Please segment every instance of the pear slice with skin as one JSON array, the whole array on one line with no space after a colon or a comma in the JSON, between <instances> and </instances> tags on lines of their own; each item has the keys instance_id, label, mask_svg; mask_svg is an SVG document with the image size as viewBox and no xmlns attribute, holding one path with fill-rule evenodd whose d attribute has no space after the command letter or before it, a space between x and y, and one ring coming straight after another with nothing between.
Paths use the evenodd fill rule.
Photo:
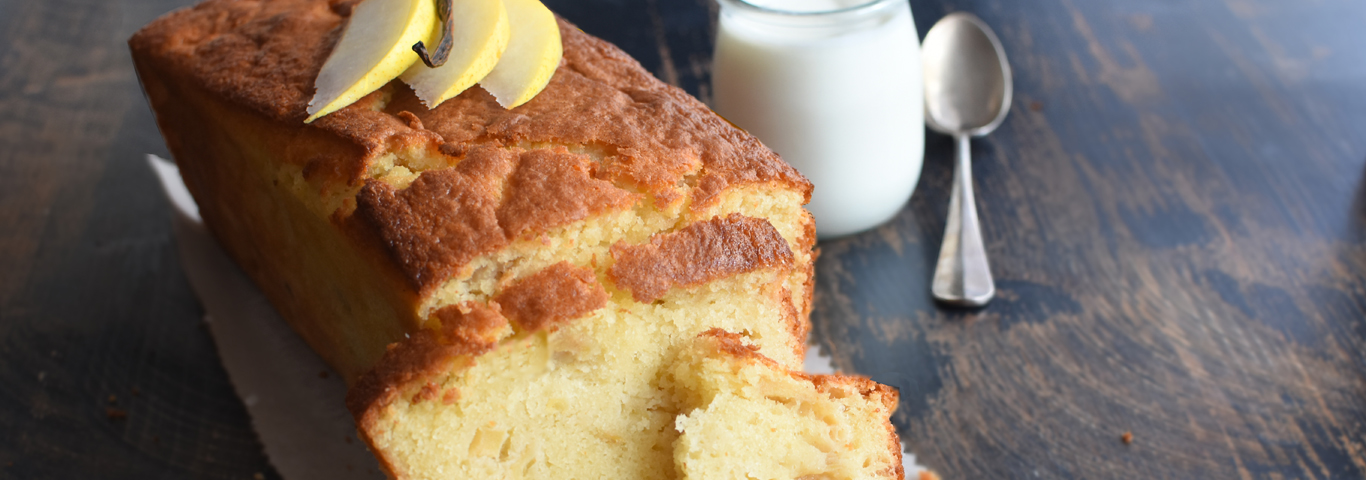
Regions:
<instances>
[{"instance_id":1,"label":"pear slice with skin","mask_svg":"<svg viewBox=\"0 0 1366 480\"><path fill-rule=\"evenodd\" d=\"M511 38L506 50L495 67L479 84L493 95L504 108L510 109L524 104L545 88L558 67L563 54L560 32L554 14L538 0L503 0L511 23Z\"/></svg>"},{"instance_id":2,"label":"pear slice with skin","mask_svg":"<svg viewBox=\"0 0 1366 480\"><path fill-rule=\"evenodd\" d=\"M433 42L437 33L436 9L433 0L366 0L355 7L345 27L341 38L324 64L315 82L316 92L308 106L306 124L350 104L389 82L419 60L411 46L419 41Z\"/></svg>"},{"instance_id":3,"label":"pear slice with skin","mask_svg":"<svg viewBox=\"0 0 1366 480\"><path fill-rule=\"evenodd\" d=\"M510 35L509 19L502 0L453 0L451 6L451 20L454 24L448 29L453 35L453 47L445 64L439 67L431 68L419 62L410 66L399 78L412 87L416 95L429 108L434 108L446 100L459 94L480 80L492 70L507 47Z\"/></svg>"}]
</instances>

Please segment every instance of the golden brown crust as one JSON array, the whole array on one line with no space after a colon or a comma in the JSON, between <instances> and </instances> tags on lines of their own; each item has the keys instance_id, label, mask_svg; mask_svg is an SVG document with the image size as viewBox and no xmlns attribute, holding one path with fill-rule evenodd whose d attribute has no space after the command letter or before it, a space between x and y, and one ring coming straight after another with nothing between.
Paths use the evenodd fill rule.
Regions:
<instances>
[{"instance_id":1,"label":"golden brown crust","mask_svg":"<svg viewBox=\"0 0 1366 480\"><path fill-rule=\"evenodd\" d=\"M570 320L584 316L605 306L609 297L591 269L575 266L568 262L560 262L519 280L496 295L493 300L500 308L504 316L522 331L534 331L544 329L553 329Z\"/></svg>"},{"instance_id":2,"label":"golden brown crust","mask_svg":"<svg viewBox=\"0 0 1366 480\"><path fill-rule=\"evenodd\" d=\"M809 194L810 183L753 137L729 124L685 92L661 82L615 46L586 34L560 19L565 59L545 90L528 103L511 111L502 108L482 88L472 88L432 110L425 109L401 82L393 82L372 97L319 119L311 125L357 144L372 155L398 144L429 142L444 144L542 142L603 147L611 153L598 172L603 178L647 192L656 202L669 203L684 195L693 195L695 207L704 205L728 186L769 182ZM160 18L137 33L129 42L134 52L226 99L283 123L300 124L304 118L316 75L339 38L349 7L318 0L211 0ZM350 182L362 181L360 170Z\"/></svg>"},{"instance_id":3,"label":"golden brown crust","mask_svg":"<svg viewBox=\"0 0 1366 480\"><path fill-rule=\"evenodd\" d=\"M323 63L340 37L344 14L349 14L350 8L330 8L329 2L317 0L213 0L165 15L137 32L128 42L134 53L228 101L285 124L301 124L306 115L307 103L313 94L313 82ZM431 135L408 128L398 117L372 109L372 102L360 101L336 115L325 116L314 126L355 143L371 153L377 153L404 137Z\"/></svg>"},{"instance_id":4,"label":"golden brown crust","mask_svg":"<svg viewBox=\"0 0 1366 480\"><path fill-rule=\"evenodd\" d=\"M346 402L362 430L369 429L376 420L378 409L391 404L403 394L403 387L421 382L448 371L458 357L481 354L496 347L498 340L510 332L507 319L495 308L479 303L467 302L462 304L444 307L433 314L440 324L437 328L420 330L402 341L390 344L383 357L372 370L361 376L348 392Z\"/></svg>"},{"instance_id":5,"label":"golden brown crust","mask_svg":"<svg viewBox=\"0 0 1366 480\"><path fill-rule=\"evenodd\" d=\"M501 197L501 182L513 169L513 153L496 147L482 146L474 149L456 167L424 172L407 188L399 190L382 181L368 181L357 196L356 216L368 222L378 233L401 268L408 276L416 290L425 291L434 288L473 258L499 250L507 245L508 241L499 225L496 213Z\"/></svg>"},{"instance_id":6,"label":"golden brown crust","mask_svg":"<svg viewBox=\"0 0 1366 480\"><path fill-rule=\"evenodd\" d=\"M636 196L615 187L609 182L592 178L591 172L594 165L586 155L572 154L561 146L551 150L533 150L521 154L518 167L509 180L505 196L506 200L497 211L498 219L509 241L529 237L571 222L585 219L592 215L629 208L635 202Z\"/></svg>"},{"instance_id":7,"label":"golden brown crust","mask_svg":"<svg viewBox=\"0 0 1366 480\"><path fill-rule=\"evenodd\" d=\"M447 143L497 141L508 145L542 142L599 147L607 153L598 172L599 177L647 193L661 205L691 193L695 208L701 208L728 186L771 182L800 192L809 200L810 184L756 139L722 119L687 93L658 81L631 58L611 44L586 34L561 18L560 22L565 60L544 91L525 105L509 111L498 106L490 94L475 87L432 110L426 110L408 88L397 88L387 111L414 111L426 129L440 134Z\"/></svg>"},{"instance_id":8,"label":"golden brown crust","mask_svg":"<svg viewBox=\"0 0 1366 480\"><path fill-rule=\"evenodd\" d=\"M620 288L630 291L637 302L648 303L661 298L672 288L698 286L717 279L770 267L790 269L793 263L793 255L787 243L767 220L733 213L727 216L694 223L678 231L655 235L649 243L637 245L617 244L610 250L615 262L608 271L609 278Z\"/></svg>"},{"instance_id":9,"label":"golden brown crust","mask_svg":"<svg viewBox=\"0 0 1366 480\"><path fill-rule=\"evenodd\" d=\"M436 287L476 257L498 251L516 240L535 236L557 226L607 212L628 209L636 196L591 177L591 163L586 155L569 153L564 147L527 151L490 145L477 145L462 151L463 156L455 167L424 172L406 188L400 190L383 181L368 180L357 196L356 216L369 223L377 232L396 261L407 274L417 290L425 292Z\"/></svg>"}]
</instances>

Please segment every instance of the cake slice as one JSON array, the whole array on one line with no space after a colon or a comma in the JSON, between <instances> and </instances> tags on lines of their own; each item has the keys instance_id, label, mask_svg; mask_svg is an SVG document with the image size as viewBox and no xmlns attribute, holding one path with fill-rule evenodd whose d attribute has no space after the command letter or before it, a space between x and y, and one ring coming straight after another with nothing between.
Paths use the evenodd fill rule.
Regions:
<instances>
[{"instance_id":1,"label":"cake slice","mask_svg":"<svg viewBox=\"0 0 1366 480\"><path fill-rule=\"evenodd\" d=\"M661 83L618 49L559 20L565 59L540 95L509 111L481 88L472 88L429 111L405 85L396 81L310 124L303 123L316 76L357 2L314 0L213 0L165 15L129 39L136 68L159 126L210 231L306 342L352 385L346 400L362 436L392 478L675 478L676 427L686 392L667 384L674 361L702 333L716 329L732 332L782 369L800 369L812 296L814 223L804 208L812 186L756 139L731 125L677 88ZM869 442L896 441L886 420L864 416L878 436Z\"/></svg>"},{"instance_id":2,"label":"cake slice","mask_svg":"<svg viewBox=\"0 0 1366 480\"><path fill-rule=\"evenodd\" d=\"M681 407L675 428L682 434L674 443L675 465L680 479L843 479L902 478L904 474L899 441L888 419L897 406L898 395L895 390L862 377L839 375L810 375L788 369L759 353L739 335L718 329L705 332L684 349L668 373Z\"/></svg>"}]
</instances>

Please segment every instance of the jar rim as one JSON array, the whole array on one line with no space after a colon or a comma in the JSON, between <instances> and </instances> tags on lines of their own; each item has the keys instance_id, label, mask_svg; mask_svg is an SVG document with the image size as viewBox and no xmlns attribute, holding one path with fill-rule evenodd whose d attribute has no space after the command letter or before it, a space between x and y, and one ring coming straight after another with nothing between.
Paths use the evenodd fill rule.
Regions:
<instances>
[{"instance_id":1,"label":"jar rim","mask_svg":"<svg viewBox=\"0 0 1366 480\"><path fill-rule=\"evenodd\" d=\"M885 5L896 3L903 3L907 0L867 0L862 3L851 6L827 10L796 11L757 5L749 0L715 0L720 4L758 13L794 18L813 17L819 16L849 14L854 12L874 10Z\"/></svg>"}]
</instances>

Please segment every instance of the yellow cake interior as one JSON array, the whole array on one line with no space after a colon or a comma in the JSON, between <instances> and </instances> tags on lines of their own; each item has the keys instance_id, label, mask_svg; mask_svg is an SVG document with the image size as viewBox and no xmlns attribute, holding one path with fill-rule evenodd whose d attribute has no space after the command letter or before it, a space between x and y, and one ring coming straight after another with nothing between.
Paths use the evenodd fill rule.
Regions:
<instances>
[{"instance_id":1,"label":"yellow cake interior","mask_svg":"<svg viewBox=\"0 0 1366 480\"><path fill-rule=\"evenodd\" d=\"M819 479L898 478L901 473L899 445L888 448L886 421L896 406L896 392L862 378L841 376L809 376L787 370L757 353L747 350L737 337L720 331L698 337L682 352L667 374L676 396L681 398L681 413L676 420L676 430L682 434L674 443L674 460L679 479L745 478L760 479Z\"/></svg>"}]
</instances>

